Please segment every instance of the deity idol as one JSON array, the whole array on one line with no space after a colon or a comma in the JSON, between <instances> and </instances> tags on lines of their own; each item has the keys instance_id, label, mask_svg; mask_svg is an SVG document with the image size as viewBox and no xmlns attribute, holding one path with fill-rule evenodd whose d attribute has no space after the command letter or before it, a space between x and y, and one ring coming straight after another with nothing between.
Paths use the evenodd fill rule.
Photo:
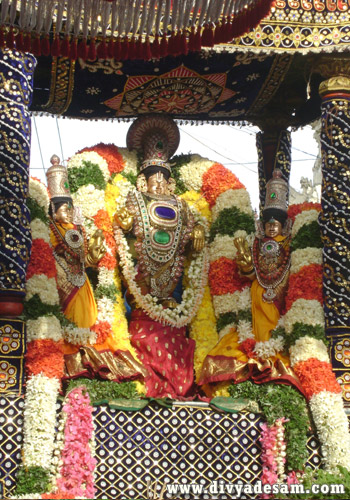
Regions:
<instances>
[{"instance_id":1,"label":"deity idol","mask_svg":"<svg viewBox=\"0 0 350 500\"><path fill-rule=\"evenodd\" d=\"M237 383L250 379L257 383L272 381L293 385L303 392L298 379L291 368L288 356L278 352L264 360L255 354L251 344L268 342L271 337L271 333L276 327L284 308L284 301L288 283L290 264L291 221L287 217L287 201L288 187L286 182L282 179L281 172L276 170L266 187L266 198L262 220L258 222L257 233L251 250L245 238L237 238L233 241L237 249L237 256L236 260L241 276L252 280L251 295L252 331L247 337L245 341L240 338L235 328L222 337L218 344L208 355L203 364L200 384L209 384L206 388L206 392L211 393L210 383L232 380Z\"/></svg>"},{"instance_id":2,"label":"deity idol","mask_svg":"<svg viewBox=\"0 0 350 500\"><path fill-rule=\"evenodd\" d=\"M132 310L129 323L129 331L132 344L136 350L139 358L148 371L146 379L147 395L153 397L164 397L181 398L193 396L193 361L195 342L186 336L186 326L194 315L198 301L194 295L193 300L185 302L185 295L190 293L184 286L184 269L185 259L194 259L199 256L203 260L202 255L205 250L205 233L204 226L197 222L194 214L186 202L174 194L175 182L171 177L171 167L168 160L177 148L179 141L179 131L174 121L165 116L150 116L138 118L129 129L127 140L128 148L136 150L144 156L137 180L137 189L130 190L127 196L125 205L118 210L115 216L115 235L120 256L125 283L127 300ZM187 311L188 303L191 310Z\"/></svg>"}]
</instances>

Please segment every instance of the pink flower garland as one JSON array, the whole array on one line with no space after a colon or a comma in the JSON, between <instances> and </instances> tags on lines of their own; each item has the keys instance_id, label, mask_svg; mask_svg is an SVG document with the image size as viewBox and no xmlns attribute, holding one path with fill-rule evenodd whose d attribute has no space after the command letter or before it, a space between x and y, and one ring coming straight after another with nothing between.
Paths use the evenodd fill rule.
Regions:
<instances>
[{"instance_id":1,"label":"pink flower garland","mask_svg":"<svg viewBox=\"0 0 350 500\"><path fill-rule=\"evenodd\" d=\"M283 417L276 420L275 424L269 427L267 423L261 424L262 432L260 438L262 448L262 452L261 456L263 469L261 480L263 485L267 484L272 485L283 482L285 482L289 485L299 483L296 473L292 471L286 477L284 469L286 459L286 444L284 438L284 423L289 421ZM269 499L275 496L271 494L263 494L258 498L265 499Z\"/></svg>"},{"instance_id":2,"label":"pink flower garland","mask_svg":"<svg viewBox=\"0 0 350 500\"><path fill-rule=\"evenodd\" d=\"M63 411L67 415L64 432L64 445L61 457L63 464L60 470L57 485L62 493L79 498L94 498L95 489L94 486L94 470L96 465L96 461L92 456L89 443L93 437L92 407L90 403L90 399L87 393L83 394L83 387L78 387L70 392L66 403L63 407Z\"/></svg>"}]
</instances>

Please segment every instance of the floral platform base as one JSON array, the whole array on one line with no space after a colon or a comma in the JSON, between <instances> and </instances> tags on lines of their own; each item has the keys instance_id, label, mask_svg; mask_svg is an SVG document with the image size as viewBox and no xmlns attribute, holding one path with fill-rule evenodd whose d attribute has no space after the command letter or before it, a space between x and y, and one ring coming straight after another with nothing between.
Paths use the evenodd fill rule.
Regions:
<instances>
[{"instance_id":1,"label":"floral platform base","mask_svg":"<svg viewBox=\"0 0 350 500\"><path fill-rule=\"evenodd\" d=\"M97 462L95 472L95 499L147 499L147 492L150 488L159 492L165 483L180 483L184 484L197 483L207 487L215 481L235 482L240 479L243 483L253 484L260 478L262 469L260 439L263 422L260 416L251 412L227 413L216 411L209 407L177 406L169 408L152 404L140 411L135 412L112 409L105 405L94 408L93 416L95 440L95 457ZM3 488L3 499L12 495L16 486L16 476L20 461L20 453L24 407L22 398L5 396L0 398L1 418L0 454L1 456L0 477ZM309 467L316 468L320 463L319 446L315 437L311 436L308 441ZM164 498L171 498L165 493Z\"/></svg>"}]
</instances>

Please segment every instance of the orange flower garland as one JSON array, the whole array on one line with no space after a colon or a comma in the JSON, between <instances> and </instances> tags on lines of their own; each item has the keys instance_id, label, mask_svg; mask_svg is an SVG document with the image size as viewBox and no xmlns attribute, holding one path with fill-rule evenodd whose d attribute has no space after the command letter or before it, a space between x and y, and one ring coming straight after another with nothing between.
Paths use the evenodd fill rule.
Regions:
<instances>
[{"instance_id":1,"label":"orange flower garland","mask_svg":"<svg viewBox=\"0 0 350 500\"><path fill-rule=\"evenodd\" d=\"M97 228L103 230L104 235L107 246L114 252L116 248L115 240L113 236L113 230L111 221L107 211L101 209L94 215L93 219Z\"/></svg>"},{"instance_id":2,"label":"orange flower garland","mask_svg":"<svg viewBox=\"0 0 350 500\"><path fill-rule=\"evenodd\" d=\"M60 342L55 342L50 339L41 339L39 340L34 340L28 344L26 356L26 368L27 376L43 374L50 378L56 378L59 380L64 376L64 360Z\"/></svg>"},{"instance_id":3,"label":"orange flower garland","mask_svg":"<svg viewBox=\"0 0 350 500\"><path fill-rule=\"evenodd\" d=\"M124 170L125 163L122 156L119 152L118 147L112 144L99 143L95 146L87 148L82 149L79 153L88 152L92 151L97 153L107 162L109 171L111 175L114 173L118 173Z\"/></svg>"},{"instance_id":4,"label":"orange flower garland","mask_svg":"<svg viewBox=\"0 0 350 500\"><path fill-rule=\"evenodd\" d=\"M106 267L107 269L112 270L117 266L117 262L115 257L108 253L106 253L103 258L99 261L98 266L98 268L102 267Z\"/></svg>"},{"instance_id":5,"label":"orange flower garland","mask_svg":"<svg viewBox=\"0 0 350 500\"><path fill-rule=\"evenodd\" d=\"M244 189L244 186L238 179L235 175L222 165L217 163L212 166L203 174L202 181L202 191L205 198L209 204L211 209L214 205L218 196L229 189Z\"/></svg>"},{"instance_id":6,"label":"orange flower garland","mask_svg":"<svg viewBox=\"0 0 350 500\"><path fill-rule=\"evenodd\" d=\"M112 329L110 324L106 321L101 321L92 326L91 328L95 333L96 331L97 337L96 344L100 344L104 343L109 335L112 335Z\"/></svg>"},{"instance_id":7,"label":"orange flower garland","mask_svg":"<svg viewBox=\"0 0 350 500\"><path fill-rule=\"evenodd\" d=\"M229 293L233 293L237 291L241 291L252 282L250 280L239 275L237 263L226 257L221 257L221 258L211 263L209 271L209 282L212 295L223 295Z\"/></svg>"},{"instance_id":8,"label":"orange flower garland","mask_svg":"<svg viewBox=\"0 0 350 500\"><path fill-rule=\"evenodd\" d=\"M31 256L26 275L27 280L36 275L43 274L49 278L56 277L57 272L55 262L50 245L43 240L38 238L33 240L32 245Z\"/></svg>"},{"instance_id":9,"label":"orange flower garland","mask_svg":"<svg viewBox=\"0 0 350 500\"><path fill-rule=\"evenodd\" d=\"M295 301L300 298L308 300L316 300L322 303L322 266L318 264L313 264L302 267L299 272L292 274L289 279L289 286L286 298L286 312L290 309Z\"/></svg>"},{"instance_id":10,"label":"orange flower garland","mask_svg":"<svg viewBox=\"0 0 350 500\"><path fill-rule=\"evenodd\" d=\"M327 392L337 393L341 393L342 389L337 381L331 366L327 361L320 361L315 358L311 358L306 361L301 361L294 366L294 370L299 378L306 395L308 399L321 392L327 390Z\"/></svg>"},{"instance_id":11,"label":"orange flower garland","mask_svg":"<svg viewBox=\"0 0 350 500\"><path fill-rule=\"evenodd\" d=\"M294 222L295 219L297 215L298 215L304 211L311 210L315 210L320 211L322 206L318 203L308 202L304 202L304 203L293 205L290 206L288 210L288 217Z\"/></svg>"}]
</instances>

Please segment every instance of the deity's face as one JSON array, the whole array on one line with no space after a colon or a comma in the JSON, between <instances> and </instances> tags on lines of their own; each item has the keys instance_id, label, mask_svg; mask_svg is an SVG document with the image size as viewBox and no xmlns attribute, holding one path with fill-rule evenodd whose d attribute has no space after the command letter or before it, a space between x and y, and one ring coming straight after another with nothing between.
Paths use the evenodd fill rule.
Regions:
<instances>
[{"instance_id":1,"label":"deity's face","mask_svg":"<svg viewBox=\"0 0 350 500\"><path fill-rule=\"evenodd\" d=\"M55 219L57 222L64 223L68 224L73 222L73 207L71 203L64 203L56 210L55 215Z\"/></svg>"},{"instance_id":2,"label":"deity's face","mask_svg":"<svg viewBox=\"0 0 350 500\"><path fill-rule=\"evenodd\" d=\"M150 176L147 181L147 192L154 194L167 194L167 181L164 176L163 173L158 171L158 172Z\"/></svg>"},{"instance_id":3,"label":"deity's face","mask_svg":"<svg viewBox=\"0 0 350 500\"><path fill-rule=\"evenodd\" d=\"M278 221L274 219L270 221L265 223L265 236L273 238L282 234L282 224Z\"/></svg>"}]
</instances>

